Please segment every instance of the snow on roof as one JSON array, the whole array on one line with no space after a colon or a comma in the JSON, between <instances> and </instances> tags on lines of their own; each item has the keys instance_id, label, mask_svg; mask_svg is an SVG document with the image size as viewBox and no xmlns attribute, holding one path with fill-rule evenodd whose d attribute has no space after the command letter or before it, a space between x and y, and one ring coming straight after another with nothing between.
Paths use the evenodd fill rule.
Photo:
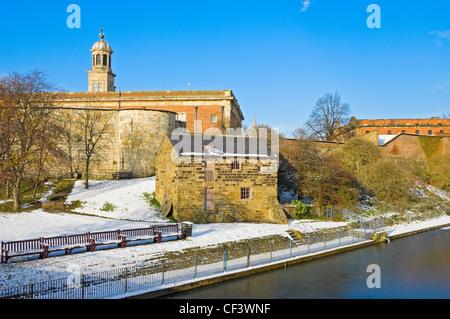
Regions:
<instances>
[{"instance_id":1,"label":"snow on roof","mask_svg":"<svg viewBox=\"0 0 450 319\"><path fill-rule=\"evenodd\" d=\"M399 135L400 134L395 134L397 135L379 135L378 138L379 139L378 141L379 145L383 145L387 143Z\"/></svg>"},{"instance_id":2,"label":"snow on roof","mask_svg":"<svg viewBox=\"0 0 450 319\"><path fill-rule=\"evenodd\" d=\"M221 157L254 157L272 159L276 159L277 155L268 145L265 139L247 136L208 135L202 134L173 134L167 136L179 156L189 156L202 157L206 156Z\"/></svg>"}]
</instances>

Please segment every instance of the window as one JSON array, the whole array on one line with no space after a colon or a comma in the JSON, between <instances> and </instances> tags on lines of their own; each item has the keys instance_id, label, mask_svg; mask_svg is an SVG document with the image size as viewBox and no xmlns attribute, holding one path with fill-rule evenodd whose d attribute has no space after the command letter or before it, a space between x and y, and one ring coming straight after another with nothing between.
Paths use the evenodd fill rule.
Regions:
<instances>
[{"instance_id":1,"label":"window","mask_svg":"<svg viewBox=\"0 0 450 319\"><path fill-rule=\"evenodd\" d=\"M389 129L387 134L390 135L392 134L392 131L390 130Z\"/></svg>"},{"instance_id":2,"label":"window","mask_svg":"<svg viewBox=\"0 0 450 319\"><path fill-rule=\"evenodd\" d=\"M445 132L442 130L440 130L440 133L443 134Z\"/></svg>"},{"instance_id":3,"label":"window","mask_svg":"<svg viewBox=\"0 0 450 319\"><path fill-rule=\"evenodd\" d=\"M102 83L93 83L93 92L103 92L103 90Z\"/></svg>"},{"instance_id":4,"label":"window","mask_svg":"<svg viewBox=\"0 0 450 319\"><path fill-rule=\"evenodd\" d=\"M240 168L240 162L237 160L233 160L231 164L231 169L234 170L239 170Z\"/></svg>"},{"instance_id":5,"label":"window","mask_svg":"<svg viewBox=\"0 0 450 319\"><path fill-rule=\"evenodd\" d=\"M101 56L102 55L98 54L96 56L96 65L101 65Z\"/></svg>"},{"instance_id":6,"label":"window","mask_svg":"<svg viewBox=\"0 0 450 319\"><path fill-rule=\"evenodd\" d=\"M402 130L402 133L406 133L406 131L404 130Z\"/></svg>"},{"instance_id":7,"label":"window","mask_svg":"<svg viewBox=\"0 0 450 319\"><path fill-rule=\"evenodd\" d=\"M428 135L432 135L432 130L428 130Z\"/></svg>"},{"instance_id":8,"label":"window","mask_svg":"<svg viewBox=\"0 0 450 319\"><path fill-rule=\"evenodd\" d=\"M103 56L103 65L106 66L107 66L107 56L105 53Z\"/></svg>"},{"instance_id":9,"label":"window","mask_svg":"<svg viewBox=\"0 0 450 319\"><path fill-rule=\"evenodd\" d=\"M415 134L420 134L420 132L421 131L417 130L416 129Z\"/></svg>"},{"instance_id":10,"label":"window","mask_svg":"<svg viewBox=\"0 0 450 319\"><path fill-rule=\"evenodd\" d=\"M212 114L211 117L211 123L217 123L217 115L216 114Z\"/></svg>"},{"instance_id":11,"label":"window","mask_svg":"<svg viewBox=\"0 0 450 319\"><path fill-rule=\"evenodd\" d=\"M243 199L250 199L251 197L251 188L243 187L242 186L241 191L240 198Z\"/></svg>"},{"instance_id":12,"label":"window","mask_svg":"<svg viewBox=\"0 0 450 319\"><path fill-rule=\"evenodd\" d=\"M371 132L367 130L366 133L367 134Z\"/></svg>"},{"instance_id":13,"label":"window","mask_svg":"<svg viewBox=\"0 0 450 319\"><path fill-rule=\"evenodd\" d=\"M176 120L186 122L186 113L184 112L182 113L177 113L176 118Z\"/></svg>"}]
</instances>

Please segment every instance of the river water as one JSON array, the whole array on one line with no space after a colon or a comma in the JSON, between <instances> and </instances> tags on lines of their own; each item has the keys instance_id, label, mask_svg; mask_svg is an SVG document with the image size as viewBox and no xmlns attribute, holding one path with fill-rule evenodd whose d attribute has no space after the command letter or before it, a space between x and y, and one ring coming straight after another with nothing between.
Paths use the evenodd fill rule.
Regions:
<instances>
[{"instance_id":1,"label":"river water","mask_svg":"<svg viewBox=\"0 0 450 319\"><path fill-rule=\"evenodd\" d=\"M425 299L450 299L450 226L398 239L392 241L330 256L274 270L170 295L164 298L219 299L312 299L357 299L361 298L370 299L408 299L412 298ZM380 288L369 288L367 284L368 278L379 275L376 279L368 281L380 283ZM380 266L376 272L368 271L368 266L374 264Z\"/></svg>"}]
</instances>

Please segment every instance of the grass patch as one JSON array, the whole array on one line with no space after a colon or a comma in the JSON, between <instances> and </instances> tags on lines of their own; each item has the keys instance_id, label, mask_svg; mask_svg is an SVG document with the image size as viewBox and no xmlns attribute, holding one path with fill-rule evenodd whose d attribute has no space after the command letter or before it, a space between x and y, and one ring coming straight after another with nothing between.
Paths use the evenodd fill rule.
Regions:
<instances>
[{"instance_id":1,"label":"grass patch","mask_svg":"<svg viewBox=\"0 0 450 319\"><path fill-rule=\"evenodd\" d=\"M107 202L105 202L102 207L102 208L99 209L102 211L108 212L112 212L117 208L114 204Z\"/></svg>"},{"instance_id":2,"label":"grass patch","mask_svg":"<svg viewBox=\"0 0 450 319\"><path fill-rule=\"evenodd\" d=\"M161 206L159 202L156 198L155 196L155 192L151 193L152 194L145 192L144 191L143 196L145 200L150 206L150 207L155 208L159 210Z\"/></svg>"}]
</instances>

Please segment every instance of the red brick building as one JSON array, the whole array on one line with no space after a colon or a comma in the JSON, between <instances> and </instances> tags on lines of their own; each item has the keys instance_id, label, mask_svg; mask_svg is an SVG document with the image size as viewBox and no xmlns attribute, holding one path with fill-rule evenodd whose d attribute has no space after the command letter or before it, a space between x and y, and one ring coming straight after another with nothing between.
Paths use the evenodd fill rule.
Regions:
<instances>
[{"instance_id":1,"label":"red brick building","mask_svg":"<svg viewBox=\"0 0 450 319\"><path fill-rule=\"evenodd\" d=\"M402 133L410 134L423 135L446 136L450 136L450 119L443 119L438 117L434 117L429 119L358 119L357 135L363 135L377 130L379 135L394 135Z\"/></svg>"}]
</instances>

